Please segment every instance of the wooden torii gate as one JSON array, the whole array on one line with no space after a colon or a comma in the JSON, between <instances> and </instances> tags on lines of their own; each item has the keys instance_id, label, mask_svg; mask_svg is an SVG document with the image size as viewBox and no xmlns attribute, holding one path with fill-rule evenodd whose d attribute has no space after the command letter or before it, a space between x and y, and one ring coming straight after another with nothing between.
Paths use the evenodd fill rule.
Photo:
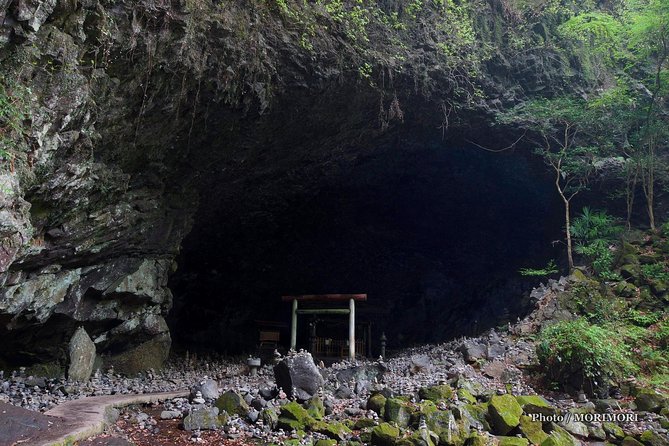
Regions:
<instances>
[{"instance_id":1,"label":"wooden torii gate","mask_svg":"<svg viewBox=\"0 0 669 446\"><path fill-rule=\"evenodd\" d=\"M336 314L349 315L349 356L351 359L355 358L355 301L367 301L367 294L324 294L322 295L312 295L282 296L283 302L292 302L290 348L295 350L297 338L297 315L332 314ZM298 302L345 302L346 300L349 304L349 308L331 308L309 309L298 309Z\"/></svg>"}]
</instances>

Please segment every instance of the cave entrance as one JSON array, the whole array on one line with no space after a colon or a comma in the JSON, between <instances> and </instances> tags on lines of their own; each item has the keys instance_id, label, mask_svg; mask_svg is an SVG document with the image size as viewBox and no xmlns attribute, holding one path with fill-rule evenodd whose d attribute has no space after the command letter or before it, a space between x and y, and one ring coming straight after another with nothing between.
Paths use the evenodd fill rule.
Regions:
<instances>
[{"instance_id":1,"label":"cave entrance","mask_svg":"<svg viewBox=\"0 0 669 446\"><path fill-rule=\"evenodd\" d=\"M493 154L469 147L447 147L440 141L410 146L400 141L345 162L338 158L315 172L301 165L247 168L247 177L212 183L203 196L193 229L183 243L178 269L169 282L176 300L169 322L176 346L211 348L221 353L252 352L257 346L257 319L290 321L290 310L276 296L327 293L333 290L343 293L367 292L372 339L379 339L385 330L389 349L477 334L488 328L503 325L523 315L530 307L529 291L539 280L522 276L519 269L543 267L552 259L560 262L563 246L552 242L563 237L561 206L543 164L526 152Z\"/></svg>"}]
</instances>

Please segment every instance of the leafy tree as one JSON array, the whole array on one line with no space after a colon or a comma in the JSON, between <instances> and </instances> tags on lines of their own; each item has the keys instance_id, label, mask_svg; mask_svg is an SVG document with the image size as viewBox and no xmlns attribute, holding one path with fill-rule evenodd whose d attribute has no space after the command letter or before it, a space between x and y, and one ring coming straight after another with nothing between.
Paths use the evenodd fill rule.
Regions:
<instances>
[{"instance_id":1,"label":"leafy tree","mask_svg":"<svg viewBox=\"0 0 669 446\"><path fill-rule=\"evenodd\" d=\"M568 263L570 270L574 268L571 228L571 203L575 196L587 188L590 177L594 170L593 162L598 149L593 147L579 144L579 133L585 131L593 119L593 115L582 100L570 98L561 97L553 99L532 100L521 104L509 111L501 114L497 117L501 123L518 125L532 131L534 135L532 139L535 146L535 151L554 172L554 185L564 205L565 233Z\"/></svg>"},{"instance_id":2,"label":"leafy tree","mask_svg":"<svg viewBox=\"0 0 669 446\"><path fill-rule=\"evenodd\" d=\"M656 185L661 179L658 174L666 164L659 152L665 149L669 133L665 115L661 106L669 94L669 3L665 0L628 0L612 11L580 14L573 17L560 27L563 36L585 45L602 58L608 66L614 68L617 81L612 94L603 94L618 101L614 108L619 111L614 120L618 125L618 130L624 130L624 137L620 140L626 156L630 162L625 170L626 200L628 211L628 227L634 200L634 194L637 184L641 185L651 229L656 230L655 211Z\"/></svg>"}]
</instances>

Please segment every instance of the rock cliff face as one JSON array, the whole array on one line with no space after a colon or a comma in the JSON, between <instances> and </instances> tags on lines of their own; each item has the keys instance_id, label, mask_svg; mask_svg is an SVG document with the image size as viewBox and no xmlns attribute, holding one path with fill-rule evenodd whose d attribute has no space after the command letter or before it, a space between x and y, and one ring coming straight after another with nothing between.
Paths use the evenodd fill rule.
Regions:
<instances>
[{"instance_id":1,"label":"rock cliff face","mask_svg":"<svg viewBox=\"0 0 669 446\"><path fill-rule=\"evenodd\" d=\"M131 371L160 364L169 349L171 337L164 317L173 305L168 283L181 242L190 229L199 204L201 218L220 218L221 213L235 219L254 218L268 200L288 199L297 191L313 195L328 178L345 171L379 147L407 135L443 135L454 144L469 134L481 134L490 124L490 112L534 92L573 88L582 81L548 44L517 54L492 46L498 35L515 26L498 2L480 2L473 42L455 28L459 12L426 6L411 26L382 19L408 15L407 4L387 4L376 10L325 2L310 3L189 0L0 0L0 37L2 163L0 177L0 333L8 348L4 360L23 363L62 359L68 339L83 324L107 362ZM500 134L479 141L513 139ZM206 206L217 206L219 211L208 213Z\"/></svg>"}]
</instances>

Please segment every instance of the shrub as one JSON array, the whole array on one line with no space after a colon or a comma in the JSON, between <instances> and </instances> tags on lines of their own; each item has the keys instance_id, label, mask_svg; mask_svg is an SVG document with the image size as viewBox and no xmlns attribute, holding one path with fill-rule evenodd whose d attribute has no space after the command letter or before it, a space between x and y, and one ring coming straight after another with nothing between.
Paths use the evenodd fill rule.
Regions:
<instances>
[{"instance_id":1,"label":"shrub","mask_svg":"<svg viewBox=\"0 0 669 446\"><path fill-rule=\"evenodd\" d=\"M666 266L662 263L653 263L651 264L642 265L641 269L645 278L650 281L655 282L664 282L669 281L669 271Z\"/></svg>"},{"instance_id":2,"label":"shrub","mask_svg":"<svg viewBox=\"0 0 669 446\"><path fill-rule=\"evenodd\" d=\"M622 343L619 334L614 330L606 327L591 324L584 319L580 318L572 321L563 321L546 328L540 333L537 351L540 364L548 378L562 387L568 387L581 388L591 393L611 380L617 380L635 372L638 368L631 360L629 351L626 345Z\"/></svg>"},{"instance_id":3,"label":"shrub","mask_svg":"<svg viewBox=\"0 0 669 446\"><path fill-rule=\"evenodd\" d=\"M617 224L615 218L604 211L592 211L589 207L584 207L581 214L575 218L572 224L570 232L577 241L575 251L584 256L590 261L596 274L603 279L608 280L620 280L619 275L612 270L614 259L613 253L610 246L612 242L622 231L623 227Z\"/></svg>"}]
</instances>

